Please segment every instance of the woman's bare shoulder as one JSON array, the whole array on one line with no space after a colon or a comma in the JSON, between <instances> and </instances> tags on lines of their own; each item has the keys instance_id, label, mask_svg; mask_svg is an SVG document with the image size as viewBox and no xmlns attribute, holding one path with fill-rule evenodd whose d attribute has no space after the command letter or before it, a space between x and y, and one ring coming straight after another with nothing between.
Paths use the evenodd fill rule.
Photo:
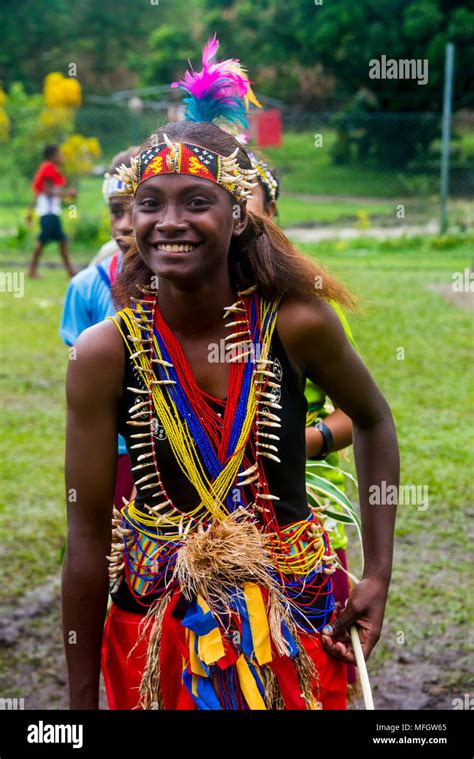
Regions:
<instances>
[{"instance_id":1,"label":"woman's bare shoulder","mask_svg":"<svg viewBox=\"0 0 474 759\"><path fill-rule=\"evenodd\" d=\"M293 355L295 361L299 364L304 363L305 347L315 340L327 339L330 335L332 340L344 339L344 332L341 324L334 310L328 302L321 298L302 297L298 298L285 299L280 306L277 322L278 333L287 351Z\"/></svg>"},{"instance_id":2,"label":"woman's bare shoulder","mask_svg":"<svg viewBox=\"0 0 474 759\"><path fill-rule=\"evenodd\" d=\"M79 336L74 344L76 351L89 359L96 360L102 357L111 359L118 358L123 352L123 339L117 326L111 319L106 319L84 330Z\"/></svg>"},{"instance_id":3,"label":"woman's bare shoulder","mask_svg":"<svg viewBox=\"0 0 474 759\"><path fill-rule=\"evenodd\" d=\"M70 350L70 358L68 370L68 390L80 390L80 386L85 393L90 392L92 388L97 395L109 394L111 393L117 397L121 396L124 367L124 346L123 339L115 323L109 318L88 328L82 332Z\"/></svg>"}]
</instances>

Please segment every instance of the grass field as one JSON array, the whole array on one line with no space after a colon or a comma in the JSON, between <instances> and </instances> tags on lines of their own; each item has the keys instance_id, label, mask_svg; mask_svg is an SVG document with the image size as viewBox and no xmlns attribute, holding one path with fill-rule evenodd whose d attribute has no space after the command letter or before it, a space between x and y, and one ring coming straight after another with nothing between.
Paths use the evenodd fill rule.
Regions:
<instances>
[{"instance_id":1,"label":"grass field","mask_svg":"<svg viewBox=\"0 0 474 759\"><path fill-rule=\"evenodd\" d=\"M412 646L429 646L433 636L456 655L456 665L446 668L444 688L463 688L469 612L466 594L470 569L467 518L472 511L472 480L469 463L474 444L471 414L473 384L471 380L473 336L472 312L458 307L430 289L431 285L451 285L453 272L463 272L472 260L472 241L460 239L446 250L435 250L417 240L397 247L360 241L352 246L331 245L305 246L305 252L316 256L362 296L365 311L349 316L362 355L391 405L398 430L402 463L402 483L429 488L429 507L422 511L415 505L400 506L397 527L397 550L384 639L377 649L376 660L380 666L394 654L396 634L402 631ZM0 389L3 405L3 434L0 445L3 468L0 515L0 549L3 571L0 600L7 604L59 571L65 535L65 506L63 474L65 404L63 389L68 353L57 333L67 278L62 270L43 269L40 281L25 280L24 298L3 291L0 301L2 332ZM399 360L400 348L404 350L404 360ZM355 549L353 567L358 571Z\"/></svg>"}]
</instances>

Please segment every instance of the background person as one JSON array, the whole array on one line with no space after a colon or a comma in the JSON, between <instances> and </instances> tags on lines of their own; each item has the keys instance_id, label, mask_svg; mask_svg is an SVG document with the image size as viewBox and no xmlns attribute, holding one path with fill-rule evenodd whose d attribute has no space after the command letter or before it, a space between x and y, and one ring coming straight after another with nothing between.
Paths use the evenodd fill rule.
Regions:
<instances>
[{"instance_id":1,"label":"background person","mask_svg":"<svg viewBox=\"0 0 474 759\"><path fill-rule=\"evenodd\" d=\"M61 198L65 196L75 197L77 193L76 189L66 187L66 179L60 169L63 159L59 146L55 145L49 145L45 147L43 155L44 159L37 171L32 183L32 187L35 193L35 209L40 221L40 233L32 254L28 272L29 278L38 278L37 269L44 245L51 241L58 241L60 254L68 274L72 277L76 272L71 262L68 251L67 238L62 228L61 215ZM31 222L31 211L26 219Z\"/></svg>"}]
</instances>

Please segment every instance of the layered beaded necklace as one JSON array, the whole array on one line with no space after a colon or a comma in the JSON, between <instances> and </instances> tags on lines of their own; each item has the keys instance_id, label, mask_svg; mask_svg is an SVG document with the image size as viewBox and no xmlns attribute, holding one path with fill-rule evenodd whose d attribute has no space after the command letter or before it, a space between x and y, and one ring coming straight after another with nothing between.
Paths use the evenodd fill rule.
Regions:
<instances>
[{"instance_id":1,"label":"layered beaded necklace","mask_svg":"<svg viewBox=\"0 0 474 759\"><path fill-rule=\"evenodd\" d=\"M129 317L128 338L134 349L130 356L145 380L146 390L128 388L133 392L146 396L129 409L130 417L127 423L134 426L151 425L154 408L168 437L172 450L183 473L196 489L202 501L192 512L181 512L168 498L158 468L153 433L145 433L147 440L137 445L151 449L138 457L138 469L152 468L152 472L146 473L135 483L142 491L150 490L151 499L159 500L147 509L157 518L164 510L169 521L172 510L175 522L193 521L198 513L204 521L207 513L214 520L221 520L235 509L235 502L229 492L231 486L253 485L255 492L255 511L264 513L265 506L258 502L274 500L276 496L270 496L260 458L268 456L279 462L275 446L265 440L277 438L265 429L279 426L280 419L269 410L281 408L268 391L268 383L277 378L268 366L273 362L266 358L277 314L277 303L267 304L256 295L254 287L239 293L240 300L223 310L225 319L231 314L240 316L225 325L234 331L224 339L230 351L227 361L230 365L227 400L222 421L205 400L179 342L164 320L159 309L156 292L143 299L135 299L134 317ZM254 450L256 461L250 463L245 450L254 429ZM252 360L258 351L260 355L257 362ZM146 411L148 422L142 420Z\"/></svg>"},{"instance_id":2,"label":"layered beaded necklace","mask_svg":"<svg viewBox=\"0 0 474 759\"><path fill-rule=\"evenodd\" d=\"M157 593L163 595L168 591L177 554L189 532L200 531L225 520L238 510L269 536L276 574L290 593L293 583L288 575L313 573L315 579L324 569L322 561L329 558L327 537L318 521L311 519L292 535L278 525L273 505L280 498L270 493L263 465L265 457L279 463L278 450L281 406L274 397L280 386L268 355L280 301L269 302L259 297L254 286L238 292L239 300L224 309L225 326L233 331L225 338L230 366L227 397L223 417L210 407L198 385L178 339L166 323L159 309L157 291L141 287L144 298L133 298L134 307L120 312L127 334L113 317L130 351L130 357L143 381L144 388L127 388L138 400L129 410L128 424L135 428L133 449L140 451L134 471L140 473L135 485L147 502L139 508L133 500L120 512L115 509L113 520L118 540L113 546L110 571L114 584L119 583L125 569L131 591L140 603L143 596ZM182 511L169 497L158 467L153 428L154 411L158 416L180 469L198 493L200 501L191 511ZM309 550L302 553L300 540L303 533ZM319 576L317 588L318 595L327 583ZM244 485L252 495L245 498ZM292 539L297 549L291 550Z\"/></svg>"}]
</instances>

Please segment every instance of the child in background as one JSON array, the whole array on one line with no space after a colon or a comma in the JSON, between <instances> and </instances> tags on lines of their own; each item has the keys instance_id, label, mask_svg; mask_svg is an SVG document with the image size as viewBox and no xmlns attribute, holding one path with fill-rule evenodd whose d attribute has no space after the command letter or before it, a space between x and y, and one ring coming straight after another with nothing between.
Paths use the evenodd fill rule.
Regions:
<instances>
[{"instance_id":1,"label":"child in background","mask_svg":"<svg viewBox=\"0 0 474 759\"><path fill-rule=\"evenodd\" d=\"M65 299L59 334L67 345L72 345L84 330L114 314L116 310L112 302L111 288L121 267L122 254L127 250L127 239L132 233L132 203L129 195L123 194L123 184L111 175L122 164L128 165L131 157L137 152L133 147L116 155L104 179L103 193L109 209L112 240L106 245L113 248L107 257L79 272L70 282ZM133 483L127 451L124 439L118 435L118 452L114 501L117 506L122 506L122 496L128 499L132 497Z\"/></svg>"},{"instance_id":2,"label":"child in background","mask_svg":"<svg viewBox=\"0 0 474 759\"><path fill-rule=\"evenodd\" d=\"M43 154L44 160L38 169L32 183L32 187L36 196L34 203L36 211L40 221L40 233L32 255L28 273L29 278L38 278L37 266L45 244L51 241L58 241L61 256L66 269L71 278L76 273L69 256L66 236L63 230L61 222L61 197L66 196L75 197L77 193L76 189L66 187L66 180L60 169L63 159L60 149L57 145L47 145ZM31 222L31 212L27 216L27 221Z\"/></svg>"}]
</instances>

